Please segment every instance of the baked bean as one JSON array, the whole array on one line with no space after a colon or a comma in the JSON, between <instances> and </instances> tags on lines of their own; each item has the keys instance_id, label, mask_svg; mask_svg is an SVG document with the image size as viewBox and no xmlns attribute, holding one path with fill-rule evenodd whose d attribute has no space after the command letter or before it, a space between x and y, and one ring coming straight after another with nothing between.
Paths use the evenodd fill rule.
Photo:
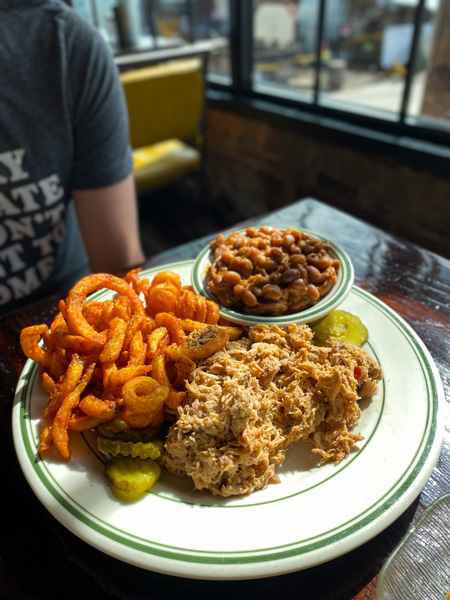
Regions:
<instances>
[{"instance_id":1,"label":"baked bean","mask_svg":"<svg viewBox=\"0 0 450 600\"><path fill-rule=\"evenodd\" d=\"M307 260L311 265L315 266L321 270L325 270L330 266L332 262L332 258L328 255L311 253L307 256Z\"/></svg>"},{"instance_id":2,"label":"baked bean","mask_svg":"<svg viewBox=\"0 0 450 600\"><path fill-rule=\"evenodd\" d=\"M257 299L254 293L248 290L247 290L243 293L242 298L242 300L245 305L251 308L257 305Z\"/></svg>"},{"instance_id":3,"label":"baked bean","mask_svg":"<svg viewBox=\"0 0 450 600\"><path fill-rule=\"evenodd\" d=\"M309 254L315 250L314 246L306 240L301 240L299 245L302 250L304 254Z\"/></svg>"},{"instance_id":4,"label":"baked bean","mask_svg":"<svg viewBox=\"0 0 450 600\"><path fill-rule=\"evenodd\" d=\"M246 233L248 237L253 238L257 236L258 234L258 232L255 227L250 227L246 229Z\"/></svg>"},{"instance_id":5,"label":"baked bean","mask_svg":"<svg viewBox=\"0 0 450 600\"><path fill-rule=\"evenodd\" d=\"M259 231L264 234L269 235L270 235L275 232L275 230L272 226L266 225L264 225L260 227Z\"/></svg>"},{"instance_id":6,"label":"baked bean","mask_svg":"<svg viewBox=\"0 0 450 600\"><path fill-rule=\"evenodd\" d=\"M300 247L296 244L295 243L288 247L288 251L290 255L294 255L299 254L302 252Z\"/></svg>"},{"instance_id":7,"label":"baked bean","mask_svg":"<svg viewBox=\"0 0 450 600\"><path fill-rule=\"evenodd\" d=\"M229 265L232 260L233 260L234 256L234 254L229 250L224 250L220 256L220 257L225 264Z\"/></svg>"},{"instance_id":8,"label":"baked bean","mask_svg":"<svg viewBox=\"0 0 450 600\"><path fill-rule=\"evenodd\" d=\"M240 282L241 280L241 276L238 272L234 271L224 271L222 274L222 280L223 282L234 286Z\"/></svg>"},{"instance_id":9,"label":"baked bean","mask_svg":"<svg viewBox=\"0 0 450 600\"><path fill-rule=\"evenodd\" d=\"M248 277L252 273L253 269L253 263L247 258L237 256L232 259L229 264L229 268L238 272L244 277Z\"/></svg>"},{"instance_id":10,"label":"baked bean","mask_svg":"<svg viewBox=\"0 0 450 600\"><path fill-rule=\"evenodd\" d=\"M284 252L279 247L275 247L270 250L270 255L272 259L278 263L280 263L285 256Z\"/></svg>"},{"instance_id":11,"label":"baked bean","mask_svg":"<svg viewBox=\"0 0 450 600\"><path fill-rule=\"evenodd\" d=\"M255 261L256 265L263 268L267 271L272 271L276 269L278 265L277 264L274 260L269 257L261 253L257 258Z\"/></svg>"},{"instance_id":12,"label":"baked bean","mask_svg":"<svg viewBox=\"0 0 450 600\"><path fill-rule=\"evenodd\" d=\"M317 282L321 281L322 277L322 275L320 271L315 266L311 265L308 265L305 267L309 277L312 281Z\"/></svg>"},{"instance_id":13,"label":"baked bean","mask_svg":"<svg viewBox=\"0 0 450 600\"><path fill-rule=\"evenodd\" d=\"M283 237L280 232L276 231L273 232L271 236L271 242L272 246L274 246L279 247L277 246L282 246L283 242Z\"/></svg>"},{"instance_id":14,"label":"baked bean","mask_svg":"<svg viewBox=\"0 0 450 600\"><path fill-rule=\"evenodd\" d=\"M278 300L282 298L282 292L281 288L277 285L272 284L268 284L263 287L261 291L264 298L266 298L270 300Z\"/></svg>"},{"instance_id":15,"label":"baked bean","mask_svg":"<svg viewBox=\"0 0 450 600\"><path fill-rule=\"evenodd\" d=\"M307 287L306 293L311 300L317 300L320 296L319 290L318 289L315 285L311 284L310 283Z\"/></svg>"},{"instance_id":16,"label":"baked bean","mask_svg":"<svg viewBox=\"0 0 450 600\"><path fill-rule=\"evenodd\" d=\"M288 286L289 296L290 299L297 301L299 298L304 296L306 292L306 285L303 279L298 279L293 282Z\"/></svg>"},{"instance_id":17,"label":"baked bean","mask_svg":"<svg viewBox=\"0 0 450 600\"><path fill-rule=\"evenodd\" d=\"M289 228L283 232L270 226L261 226L260 228L250 227L244 231L234 232L227 237L220 233L210 245L215 257L208 276L208 284L211 291L223 305L249 314L274 315L301 310L313 305L322 297L326 295L337 281L340 263L328 253L328 244L308 234Z\"/></svg>"},{"instance_id":18,"label":"baked bean","mask_svg":"<svg viewBox=\"0 0 450 600\"><path fill-rule=\"evenodd\" d=\"M304 265L307 261L307 260L306 256L302 253L294 253L296 254L291 254L289 257L289 263L292 265Z\"/></svg>"},{"instance_id":19,"label":"baked bean","mask_svg":"<svg viewBox=\"0 0 450 600\"><path fill-rule=\"evenodd\" d=\"M300 272L296 269L286 269L288 270L284 271L279 278L279 282L282 284L287 284L293 282L294 280L299 278L300 274Z\"/></svg>"},{"instance_id":20,"label":"baked bean","mask_svg":"<svg viewBox=\"0 0 450 600\"><path fill-rule=\"evenodd\" d=\"M293 235L289 233L285 233L283 237L283 246L287 248L288 248L292 245L295 244L296 241Z\"/></svg>"}]
</instances>

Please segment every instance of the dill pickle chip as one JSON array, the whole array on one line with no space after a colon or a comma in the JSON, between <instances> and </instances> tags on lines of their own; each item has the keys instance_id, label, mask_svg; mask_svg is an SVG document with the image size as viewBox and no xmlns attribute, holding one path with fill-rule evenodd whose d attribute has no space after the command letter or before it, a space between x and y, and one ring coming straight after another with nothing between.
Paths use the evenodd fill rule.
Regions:
<instances>
[{"instance_id":1,"label":"dill pickle chip","mask_svg":"<svg viewBox=\"0 0 450 600\"><path fill-rule=\"evenodd\" d=\"M149 491L159 478L161 471L160 465L155 461L149 458L145 459L125 457L115 457L106 463L105 470L105 474L107 478L114 487L129 494L136 495Z\"/></svg>"},{"instance_id":2,"label":"dill pickle chip","mask_svg":"<svg viewBox=\"0 0 450 600\"><path fill-rule=\"evenodd\" d=\"M118 439L112 439L101 436L98 436L97 441L98 448L103 454L113 456L129 456L133 458L139 458L143 459L150 458L154 460L160 457L163 451L164 443L160 440L156 440L148 442L137 442L125 441Z\"/></svg>"},{"instance_id":3,"label":"dill pickle chip","mask_svg":"<svg viewBox=\"0 0 450 600\"><path fill-rule=\"evenodd\" d=\"M368 339L368 330L357 316L349 312L341 310L333 310L324 318L310 325L311 328L314 333L314 343L325 344L329 341L345 341L361 347Z\"/></svg>"},{"instance_id":4,"label":"dill pickle chip","mask_svg":"<svg viewBox=\"0 0 450 600\"><path fill-rule=\"evenodd\" d=\"M151 426L141 429L133 429L119 417L112 421L98 425L98 430L101 435L106 438L124 440L122 441L139 442L148 442L154 440L157 436L159 432L159 428L151 427Z\"/></svg>"}]
</instances>

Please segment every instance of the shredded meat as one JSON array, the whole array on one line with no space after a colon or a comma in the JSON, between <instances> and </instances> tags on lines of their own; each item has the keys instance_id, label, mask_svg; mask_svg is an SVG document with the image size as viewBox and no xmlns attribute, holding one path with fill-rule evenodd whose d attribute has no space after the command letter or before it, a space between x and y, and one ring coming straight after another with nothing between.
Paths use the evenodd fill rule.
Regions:
<instances>
[{"instance_id":1,"label":"shredded meat","mask_svg":"<svg viewBox=\"0 0 450 600\"><path fill-rule=\"evenodd\" d=\"M382 375L381 368L373 358L362 349L347 343L333 343L325 348L311 345L312 332L307 325L290 325L286 327L259 325L248 329L247 336L237 341L228 342L224 349L205 360L193 371L187 384L188 394L187 403L178 409L178 418L171 428L165 444L164 466L173 474L191 477L196 489L208 491L216 495L227 496L248 494L278 480L275 467L282 464L288 447L294 442L303 440L313 445L312 452L319 454L322 462L340 462L362 436L350 431L358 422L361 412L358 402L361 398L372 396Z\"/></svg>"}]
</instances>

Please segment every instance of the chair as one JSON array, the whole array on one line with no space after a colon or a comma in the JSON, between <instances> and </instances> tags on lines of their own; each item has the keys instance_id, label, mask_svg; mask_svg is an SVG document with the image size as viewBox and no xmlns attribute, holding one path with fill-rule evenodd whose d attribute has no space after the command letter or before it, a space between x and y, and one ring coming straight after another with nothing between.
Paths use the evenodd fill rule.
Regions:
<instances>
[{"instance_id":1,"label":"chair","mask_svg":"<svg viewBox=\"0 0 450 600\"><path fill-rule=\"evenodd\" d=\"M201 170L203 161L203 121L206 57L190 57L134 69L120 74L127 104L130 127L130 140L133 151L134 173L137 192L162 186Z\"/></svg>"}]
</instances>

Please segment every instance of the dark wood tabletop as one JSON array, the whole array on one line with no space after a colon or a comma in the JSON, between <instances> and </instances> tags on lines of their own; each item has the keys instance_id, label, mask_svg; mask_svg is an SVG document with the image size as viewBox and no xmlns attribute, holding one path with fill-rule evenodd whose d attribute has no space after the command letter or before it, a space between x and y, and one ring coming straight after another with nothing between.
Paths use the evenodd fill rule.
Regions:
<instances>
[{"instance_id":1,"label":"dark wood tabletop","mask_svg":"<svg viewBox=\"0 0 450 600\"><path fill-rule=\"evenodd\" d=\"M414 520L436 499L450 491L450 422L448 418L450 393L450 261L408 242L385 233L367 223L312 199L304 199L271 214L252 219L247 224L268 224L312 230L340 244L348 253L354 263L356 284L385 302L405 319L426 345L435 362L444 386L447 424L442 452L435 468L420 494L397 520L372 539L353 551L321 565L277 577L240 581L208 581L178 578L140 569L115 559L92 547L71 533L53 517L38 500L24 478L15 454L11 425L11 412L16 383L25 361L19 342L20 329L30 324L49 323L57 311L57 297L51 297L0 318L0 472L1 476L0 525L0 597L9 599L96 598L152 599L191 598L198 600L216 598L301 598L305 600L374 600L379 571L387 558L404 536ZM148 260L145 266L150 267L193 258L212 236L170 250Z\"/></svg>"}]
</instances>

